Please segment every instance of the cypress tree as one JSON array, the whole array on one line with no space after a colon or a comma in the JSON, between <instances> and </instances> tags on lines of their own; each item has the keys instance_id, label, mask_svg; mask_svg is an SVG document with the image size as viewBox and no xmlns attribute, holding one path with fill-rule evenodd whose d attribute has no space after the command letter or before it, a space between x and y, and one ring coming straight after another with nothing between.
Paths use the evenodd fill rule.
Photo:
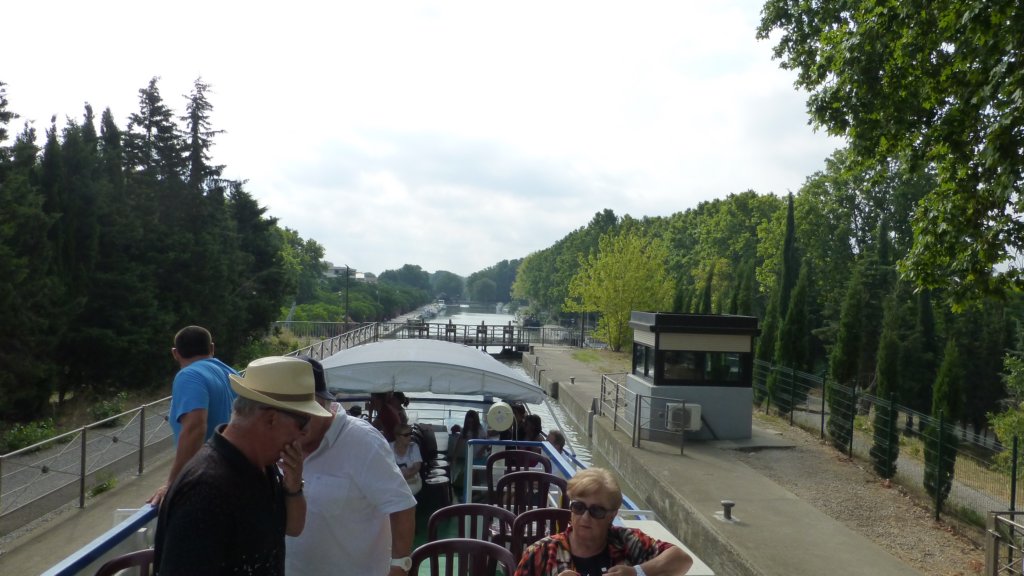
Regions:
<instances>
[{"instance_id":1,"label":"cypress tree","mask_svg":"<svg viewBox=\"0 0 1024 576\"><path fill-rule=\"evenodd\" d=\"M895 412L889 402L899 389L900 317L896 293L886 298L882 333L880 338L876 374L876 395L879 400L875 405L873 425L873 444L869 452L875 473L885 479L894 477L899 450L899 439Z\"/></svg>"},{"instance_id":2,"label":"cypress tree","mask_svg":"<svg viewBox=\"0 0 1024 576\"><path fill-rule=\"evenodd\" d=\"M938 500L940 509L950 493L954 474L958 441L951 425L960 419L962 411L962 386L964 378L963 362L958 345L954 338L950 338L945 348L942 361L933 390L932 410L932 421L925 431L925 461L924 484L929 495ZM941 412L944 424L940 429L938 423Z\"/></svg>"},{"instance_id":3,"label":"cypress tree","mask_svg":"<svg viewBox=\"0 0 1024 576\"><path fill-rule=\"evenodd\" d=\"M769 378L769 391L774 404L781 413L788 413L797 405L803 402L807 396L807 390L794 382L783 381L793 378L793 370L806 372L811 370L810 341L810 331L808 310L810 299L809 295L811 274L809 266L804 266L801 270L788 307L786 317L779 331L779 338L776 344L775 366L780 369L773 372L774 378Z\"/></svg>"}]
</instances>

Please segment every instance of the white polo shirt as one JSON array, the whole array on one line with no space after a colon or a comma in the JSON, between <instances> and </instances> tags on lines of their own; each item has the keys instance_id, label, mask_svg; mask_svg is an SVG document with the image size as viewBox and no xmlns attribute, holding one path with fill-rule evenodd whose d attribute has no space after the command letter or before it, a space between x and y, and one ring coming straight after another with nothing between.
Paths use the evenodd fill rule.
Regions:
<instances>
[{"instance_id":1,"label":"white polo shirt","mask_svg":"<svg viewBox=\"0 0 1024 576\"><path fill-rule=\"evenodd\" d=\"M390 514L414 507L416 502L395 461L394 453L383 435L364 420L339 413L335 418L319 447L305 461L303 466L304 490L307 503L306 524L300 537L286 537L286 575L329 575L346 574L375 576L387 574L390 568L391 548Z\"/></svg>"}]
</instances>

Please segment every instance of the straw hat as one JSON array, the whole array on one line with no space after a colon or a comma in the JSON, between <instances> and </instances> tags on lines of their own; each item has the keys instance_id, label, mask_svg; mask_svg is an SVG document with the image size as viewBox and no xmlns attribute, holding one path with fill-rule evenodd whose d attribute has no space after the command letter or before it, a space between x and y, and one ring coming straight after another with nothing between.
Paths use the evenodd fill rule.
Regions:
<instances>
[{"instance_id":1,"label":"straw hat","mask_svg":"<svg viewBox=\"0 0 1024 576\"><path fill-rule=\"evenodd\" d=\"M243 376L230 375L232 389L240 396L265 405L287 411L307 413L314 416L327 417L332 415L315 400L315 387L313 369L309 363L298 358L278 356L257 359L249 363Z\"/></svg>"}]
</instances>

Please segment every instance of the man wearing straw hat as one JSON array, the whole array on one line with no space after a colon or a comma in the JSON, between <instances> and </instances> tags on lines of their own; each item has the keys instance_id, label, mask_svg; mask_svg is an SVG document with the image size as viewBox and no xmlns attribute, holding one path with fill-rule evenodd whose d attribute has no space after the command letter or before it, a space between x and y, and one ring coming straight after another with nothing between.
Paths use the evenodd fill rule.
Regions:
<instances>
[{"instance_id":1,"label":"man wearing straw hat","mask_svg":"<svg viewBox=\"0 0 1024 576\"><path fill-rule=\"evenodd\" d=\"M244 377L231 375L231 387L237 394L230 422L220 428L182 470L168 492L159 514L155 546L155 567L160 576L242 574L284 575L285 535L300 535L305 522L306 506L303 494L301 444L313 416L326 417L332 415L315 400L314 376L310 364L300 359L284 357L268 357L255 360L248 365Z\"/></svg>"}]
</instances>

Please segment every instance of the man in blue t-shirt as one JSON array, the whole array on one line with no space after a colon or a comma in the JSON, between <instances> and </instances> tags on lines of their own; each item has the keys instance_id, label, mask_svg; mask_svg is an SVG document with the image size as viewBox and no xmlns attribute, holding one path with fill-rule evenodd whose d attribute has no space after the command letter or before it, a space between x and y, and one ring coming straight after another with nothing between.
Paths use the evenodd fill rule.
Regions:
<instances>
[{"instance_id":1,"label":"man in blue t-shirt","mask_svg":"<svg viewBox=\"0 0 1024 576\"><path fill-rule=\"evenodd\" d=\"M239 373L214 357L214 346L210 332L200 326L187 326L176 333L172 354L180 368L172 383L172 398L168 418L177 446L175 458L166 484L158 489L148 501L158 507L167 490L184 466L213 434L217 426L230 420L233 402L236 396L230 387L229 375Z\"/></svg>"}]
</instances>

